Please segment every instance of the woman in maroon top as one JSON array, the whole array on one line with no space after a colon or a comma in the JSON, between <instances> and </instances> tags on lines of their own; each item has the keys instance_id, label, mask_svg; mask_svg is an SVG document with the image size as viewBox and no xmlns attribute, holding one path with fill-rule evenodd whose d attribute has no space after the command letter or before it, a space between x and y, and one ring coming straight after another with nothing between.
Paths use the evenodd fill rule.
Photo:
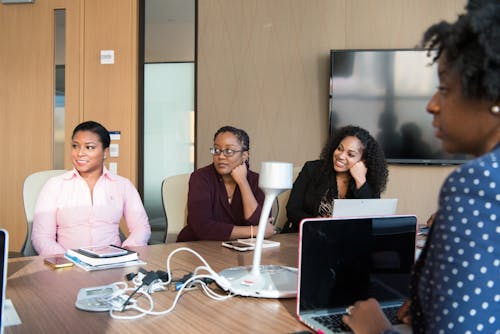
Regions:
<instances>
[{"instance_id":1,"label":"woman in maroon top","mask_svg":"<svg viewBox=\"0 0 500 334\"><path fill-rule=\"evenodd\" d=\"M210 150L213 156L213 163L197 170L192 173L189 181L187 225L183 228L176 241L215 240L225 240L241 238L248 238L256 235L264 198L264 194L258 186L258 174L249 169L249 138L247 133L243 130L228 126L224 126L217 131L214 136L214 145ZM274 234L274 226L268 222L265 235L266 239Z\"/></svg>"}]
</instances>

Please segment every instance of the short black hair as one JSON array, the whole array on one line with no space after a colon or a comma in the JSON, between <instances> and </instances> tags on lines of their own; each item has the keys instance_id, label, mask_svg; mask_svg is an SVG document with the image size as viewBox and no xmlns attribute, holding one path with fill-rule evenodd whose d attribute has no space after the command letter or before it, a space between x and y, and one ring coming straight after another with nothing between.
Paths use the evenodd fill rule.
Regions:
<instances>
[{"instance_id":1,"label":"short black hair","mask_svg":"<svg viewBox=\"0 0 500 334\"><path fill-rule=\"evenodd\" d=\"M75 138L74 137L77 132L84 131L89 131L96 134L99 138L102 144L104 149L108 148L110 144L110 136L108 130L102 125L101 124L94 121L87 121L79 124L75 127L72 134L72 138Z\"/></svg>"},{"instance_id":2,"label":"short black hair","mask_svg":"<svg viewBox=\"0 0 500 334\"><path fill-rule=\"evenodd\" d=\"M437 53L433 60L435 63L443 54L448 67L459 75L462 87L462 94L467 97L481 99L495 103L500 101L500 0L470 0L466 6L466 14L459 15L458 19L453 23L442 21L429 27L423 36L422 45L431 49L437 49Z\"/></svg>"},{"instance_id":3,"label":"short black hair","mask_svg":"<svg viewBox=\"0 0 500 334\"><path fill-rule=\"evenodd\" d=\"M213 141L214 140L215 142L216 137L220 134L222 133L229 132L236 136L242 147L243 152L244 151L249 151L250 147L250 140L248 134L243 130L232 126L228 126L226 125L217 130L217 131L214 135Z\"/></svg>"},{"instance_id":4,"label":"short black hair","mask_svg":"<svg viewBox=\"0 0 500 334\"><path fill-rule=\"evenodd\" d=\"M322 172L328 174L333 173L333 154L342 140L346 137L352 136L358 138L364 147L361 160L363 160L368 170L366 177L367 183L369 184L376 195L380 195L385 190L388 177L388 171L387 164L383 150L379 144L371 135L368 131L358 126L350 125L333 130L334 131L324 146L321 153L320 158L322 162Z\"/></svg>"}]
</instances>

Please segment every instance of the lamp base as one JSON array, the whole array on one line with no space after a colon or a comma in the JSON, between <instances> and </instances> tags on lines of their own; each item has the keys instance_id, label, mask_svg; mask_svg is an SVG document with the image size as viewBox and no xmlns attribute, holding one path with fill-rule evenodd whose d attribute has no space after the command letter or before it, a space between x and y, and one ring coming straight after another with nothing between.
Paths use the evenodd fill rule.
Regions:
<instances>
[{"instance_id":1,"label":"lamp base","mask_svg":"<svg viewBox=\"0 0 500 334\"><path fill-rule=\"evenodd\" d=\"M229 292L236 295L263 298L294 298L297 294L297 268L275 265L259 265L260 275L256 276L252 275L252 266L236 267L226 269L219 273L219 274L227 279L230 283Z\"/></svg>"}]
</instances>

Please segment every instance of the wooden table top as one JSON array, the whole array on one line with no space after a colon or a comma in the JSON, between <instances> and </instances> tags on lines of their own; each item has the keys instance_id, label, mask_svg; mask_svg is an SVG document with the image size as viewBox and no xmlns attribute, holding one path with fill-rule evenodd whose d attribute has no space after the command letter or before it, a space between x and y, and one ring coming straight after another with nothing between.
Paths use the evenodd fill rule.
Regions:
<instances>
[{"instance_id":1,"label":"wooden table top","mask_svg":"<svg viewBox=\"0 0 500 334\"><path fill-rule=\"evenodd\" d=\"M130 267L91 272L87 272L77 267L54 270L43 263L43 257L10 258L8 265L7 298L10 298L23 324L4 328L6 333L129 333L133 332L154 333L158 332L175 333L225 332L230 333L290 333L307 330L296 318L296 299L264 299L248 297L234 297L224 301L217 301L209 298L199 289L185 292L171 313L159 316L147 315L137 320L120 320L112 319L108 312L88 312L79 310L74 306L78 292L81 288L105 285L120 281L125 281L125 274L137 271L139 267ZM231 267L252 265L253 252L240 252L223 247L216 240L195 242L164 244L136 248L141 259L148 263L142 267L148 270L166 270L167 257L175 248L188 247L199 253L217 273ZM296 267L298 255L298 234L277 235L272 239L282 242L280 247L263 250L262 263ZM185 251L174 254L171 264L174 278L182 276L203 264L192 254ZM155 310L161 311L171 307L176 291L164 291L154 293Z\"/></svg>"}]
</instances>

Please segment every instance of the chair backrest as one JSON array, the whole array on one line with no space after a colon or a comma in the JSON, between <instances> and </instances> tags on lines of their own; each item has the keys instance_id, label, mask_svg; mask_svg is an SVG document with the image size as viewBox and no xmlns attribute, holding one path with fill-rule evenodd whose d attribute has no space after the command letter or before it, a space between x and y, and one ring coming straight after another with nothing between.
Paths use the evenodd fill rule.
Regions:
<instances>
[{"instance_id":1,"label":"chair backrest","mask_svg":"<svg viewBox=\"0 0 500 334\"><path fill-rule=\"evenodd\" d=\"M187 203L190 173L186 173L167 177L163 180L161 189L163 206L167 222L167 230L165 242L168 243L175 242L178 234L187 222Z\"/></svg>"},{"instance_id":2,"label":"chair backrest","mask_svg":"<svg viewBox=\"0 0 500 334\"><path fill-rule=\"evenodd\" d=\"M291 190L287 190L278 195L277 199L278 203L278 213L275 224L276 227L281 230L287 221L286 207L290 194ZM302 166L297 166L293 168L293 180L295 181L298 175L302 168Z\"/></svg>"},{"instance_id":3,"label":"chair backrest","mask_svg":"<svg viewBox=\"0 0 500 334\"><path fill-rule=\"evenodd\" d=\"M21 251L24 256L28 256L37 255L36 251L33 248L31 242L32 225L35 207L38 195L44 185L49 178L65 173L67 170L48 170L44 171L36 172L26 178L23 185L23 199L27 225L27 232L25 241Z\"/></svg>"}]
</instances>

